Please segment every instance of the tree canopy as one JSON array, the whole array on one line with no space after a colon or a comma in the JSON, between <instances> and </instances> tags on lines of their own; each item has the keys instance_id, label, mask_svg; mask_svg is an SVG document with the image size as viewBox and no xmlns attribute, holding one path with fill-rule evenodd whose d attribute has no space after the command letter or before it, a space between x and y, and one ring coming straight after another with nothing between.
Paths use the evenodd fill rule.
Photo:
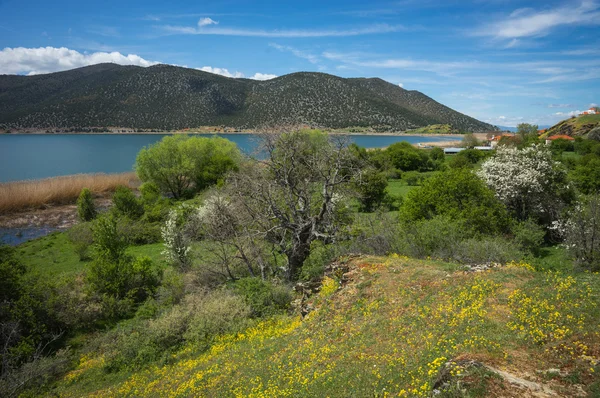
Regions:
<instances>
[{"instance_id":1,"label":"tree canopy","mask_svg":"<svg viewBox=\"0 0 600 398\"><path fill-rule=\"evenodd\" d=\"M178 135L164 137L160 142L145 148L140 151L136 159L136 171L141 180L145 182L154 182L163 192L170 193L175 199L189 196L199 191L222 180L228 171L237 169L241 160L241 155L235 143L221 137L194 137Z\"/></svg>"}]
</instances>

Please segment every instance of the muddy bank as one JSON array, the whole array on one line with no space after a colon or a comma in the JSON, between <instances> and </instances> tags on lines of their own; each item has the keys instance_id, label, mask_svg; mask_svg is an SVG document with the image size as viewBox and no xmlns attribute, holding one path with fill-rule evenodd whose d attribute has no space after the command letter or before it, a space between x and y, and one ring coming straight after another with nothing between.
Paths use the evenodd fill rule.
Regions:
<instances>
[{"instance_id":1,"label":"muddy bank","mask_svg":"<svg viewBox=\"0 0 600 398\"><path fill-rule=\"evenodd\" d=\"M71 227L78 222L77 209L76 204L48 206L44 208L30 209L9 214L0 214L0 243L12 245L17 245L26 241L44 236L55 231L64 231ZM108 195L107 197L99 197L94 199L96 207L100 212L105 211L111 206L111 200Z\"/></svg>"}]
</instances>

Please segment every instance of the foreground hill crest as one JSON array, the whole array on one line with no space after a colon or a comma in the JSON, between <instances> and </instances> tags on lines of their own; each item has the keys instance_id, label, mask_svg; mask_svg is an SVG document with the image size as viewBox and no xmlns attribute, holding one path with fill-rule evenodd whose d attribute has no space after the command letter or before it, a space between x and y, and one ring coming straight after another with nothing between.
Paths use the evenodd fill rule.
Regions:
<instances>
[{"instance_id":1,"label":"foreground hill crest","mask_svg":"<svg viewBox=\"0 0 600 398\"><path fill-rule=\"evenodd\" d=\"M103 127L114 126L148 129L179 129L202 126L219 125L238 128L254 128L265 125L284 124L306 124L328 128L369 127L379 131L403 131L433 124L448 124L461 131L491 131L494 127L453 110L417 91L410 91L377 78L343 78L323 73L299 72L264 81L230 78L193 69L164 65L158 65L147 68L112 64L100 64L67 71L33 76L0 75L0 128Z\"/></svg>"}]
</instances>

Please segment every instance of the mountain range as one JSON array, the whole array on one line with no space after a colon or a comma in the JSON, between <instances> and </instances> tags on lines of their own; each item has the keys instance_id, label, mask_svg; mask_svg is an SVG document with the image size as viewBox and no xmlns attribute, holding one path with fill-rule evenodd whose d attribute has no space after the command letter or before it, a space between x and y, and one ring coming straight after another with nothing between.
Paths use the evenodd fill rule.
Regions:
<instances>
[{"instance_id":1,"label":"mountain range","mask_svg":"<svg viewBox=\"0 0 600 398\"><path fill-rule=\"evenodd\" d=\"M418 91L407 90L378 78L342 78L324 73L298 72L264 81L226 77L194 69L165 65L146 67L99 64L66 71L32 76L0 75L0 128L8 129L31 128L65 128L118 127L167 130L211 126L224 126L242 129L250 129L264 126L305 124L316 127L333 128L367 127L377 131L404 131L434 124L448 124L460 131L480 132L494 130L494 127L446 107Z\"/></svg>"}]
</instances>

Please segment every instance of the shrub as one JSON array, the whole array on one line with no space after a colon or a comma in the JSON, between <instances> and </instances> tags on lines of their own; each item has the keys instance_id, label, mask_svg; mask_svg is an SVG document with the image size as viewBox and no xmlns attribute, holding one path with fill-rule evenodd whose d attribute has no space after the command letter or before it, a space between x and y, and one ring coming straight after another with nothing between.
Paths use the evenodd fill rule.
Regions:
<instances>
[{"instance_id":1,"label":"shrub","mask_svg":"<svg viewBox=\"0 0 600 398\"><path fill-rule=\"evenodd\" d=\"M419 258L432 257L444 259L448 259L454 256L458 242L462 239L465 234L464 227L460 221L444 216L437 216L430 219L424 219L402 226L400 232L400 246L397 250L403 254Z\"/></svg>"},{"instance_id":2,"label":"shrub","mask_svg":"<svg viewBox=\"0 0 600 398\"><path fill-rule=\"evenodd\" d=\"M515 243L524 251L537 255L543 243L546 232L544 228L536 223L534 220L529 219L518 223L513 227L514 239Z\"/></svg>"},{"instance_id":3,"label":"shrub","mask_svg":"<svg viewBox=\"0 0 600 398\"><path fill-rule=\"evenodd\" d=\"M93 244L93 236L92 227L90 223L80 223L70 228L67 233L69 239L73 245L74 248L79 257L80 261L84 261L90 259L91 254L90 249Z\"/></svg>"},{"instance_id":4,"label":"shrub","mask_svg":"<svg viewBox=\"0 0 600 398\"><path fill-rule=\"evenodd\" d=\"M117 262L124 256L127 245L126 239L119 233L116 218L112 216L105 216L100 218L99 218L92 228L93 233L94 247L95 253L98 258L112 262Z\"/></svg>"},{"instance_id":5,"label":"shrub","mask_svg":"<svg viewBox=\"0 0 600 398\"><path fill-rule=\"evenodd\" d=\"M413 171L408 172L404 173L403 178L407 185L412 186L416 186L420 185L423 180L423 176L419 172Z\"/></svg>"},{"instance_id":6,"label":"shrub","mask_svg":"<svg viewBox=\"0 0 600 398\"><path fill-rule=\"evenodd\" d=\"M472 238L463 240L457 243L453 257L448 259L463 263L478 264L500 263L504 264L511 261L515 261L522 258L523 254L519 249L516 244L509 240L499 237L491 237Z\"/></svg>"},{"instance_id":7,"label":"shrub","mask_svg":"<svg viewBox=\"0 0 600 398\"><path fill-rule=\"evenodd\" d=\"M445 160L445 154L443 149L438 147L434 147L436 148L431 149L429 155L432 160L440 162L444 162Z\"/></svg>"},{"instance_id":8,"label":"shrub","mask_svg":"<svg viewBox=\"0 0 600 398\"><path fill-rule=\"evenodd\" d=\"M135 220L139 219L144 213L144 207L129 188L122 186L118 186L112 198L114 209L117 214L125 216Z\"/></svg>"},{"instance_id":9,"label":"shrub","mask_svg":"<svg viewBox=\"0 0 600 398\"><path fill-rule=\"evenodd\" d=\"M270 282L262 280L258 278L250 277L237 280L234 284L234 289L252 309L252 314L256 317L261 317L280 313L288 309L293 295L287 287L280 285L276 285Z\"/></svg>"},{"instance_id":10,"label":"shrub","mask_svg":"<svg viewBox=\"0 0 600 398\"><path fill-rule=\"evenodd\" d=\"M572 179L578 189L584 194L592 194L600 191L600 158L595 157L591 158L585 157L582 161L580 165L576 166L572 173Z\"/></svg>"},{"instance_id":11,"label":"shrub","mask_svg":"<svg viewBox=\"0 0 600 398\"><path fill-rule=\"evenodd\" d=\"M431 219L437 216L444 216L462 223L466 232L473 233L492 234L507 231L509 218L505 208L479 178L468 169L454 169L442 173L438 173L424 182L422 186L409 192L406 197L400 209L400 217L403 222L408 223L425 219Z\"/></svg>"},{"instance_id":12,"label":"shrub","mask_svg":"<svg viewBox=\"0 0 600 398\"><path fill-rule=\"evenodd\" d=\"M359 194L359 198L361 210L369 212L382 204L385 198L388 181L384 173L383 173L371 168L362 173L359 180L355 182L355 187Z\"/></svg>"},{"instance_id":13,"label":"shrub","mask_svg":"<svg viewBox=\"0 0 600 398\"><path fill-rule=\"evenodd\" d=\"M473 166L486 157L486 153L480 150L474 149L464 149L453 156L452 160L450 162L449 166L452 168L471 167Z\"/></svg>"},{"instance_id":14,"label":"shrub","mask_svg":"<svg viewBox=\"0 0 600 398\"><path fill-rule=\"evenodd\" d=\"M153 223L142 220L132 220L128 218L122 218L118 220L118 228L119 234L123 236L128 244L137 245L153 244L161 241L161 223L157 222L153 222Z\"/></svg>"},{"instance_id":15,"label":"shrub","mask_svg":"<svg viewBox=\"0 0 600 398\"><path fill-rule=\"evenodd\" d=\"M428 154L426 151L417 149L407 142L399 142L391 145L383 151L383 155L389 159L389 163L394 167L403 171L411 171L415 170L422 171L433 170L433 164L430 159Z\"/></svg>"},{"instance_id":16,"label":"shrub","mask_svg":"<svg viewBox=\"0 0 600 398\"><path fill-rule=\"evenodd\" d=\"M83 188L77 200L77 207L79 219L84 222L93 220L97 215L91 192L88 188Z\"/></svg>"},{"instance_id":17,"label":"shrub","mask_svg":"<svg viewBox=\"0 0 600 398\"><path fill-rule=\"evenodd\" d=\"M221 289L218 290L187 295L182 303L171 308L161 314L158 318L146 320L138 319L121 325L107 334L102 342L103 350L109 353L106 366L107 371L118 371L124 369L132 370L140 368L154 362L167 360L169 356L185 343L193 343L196 349L207 349L218 335L240 332L249 326L250 309L243 299L229 291Z\"/></svg>"}]
</instances>

